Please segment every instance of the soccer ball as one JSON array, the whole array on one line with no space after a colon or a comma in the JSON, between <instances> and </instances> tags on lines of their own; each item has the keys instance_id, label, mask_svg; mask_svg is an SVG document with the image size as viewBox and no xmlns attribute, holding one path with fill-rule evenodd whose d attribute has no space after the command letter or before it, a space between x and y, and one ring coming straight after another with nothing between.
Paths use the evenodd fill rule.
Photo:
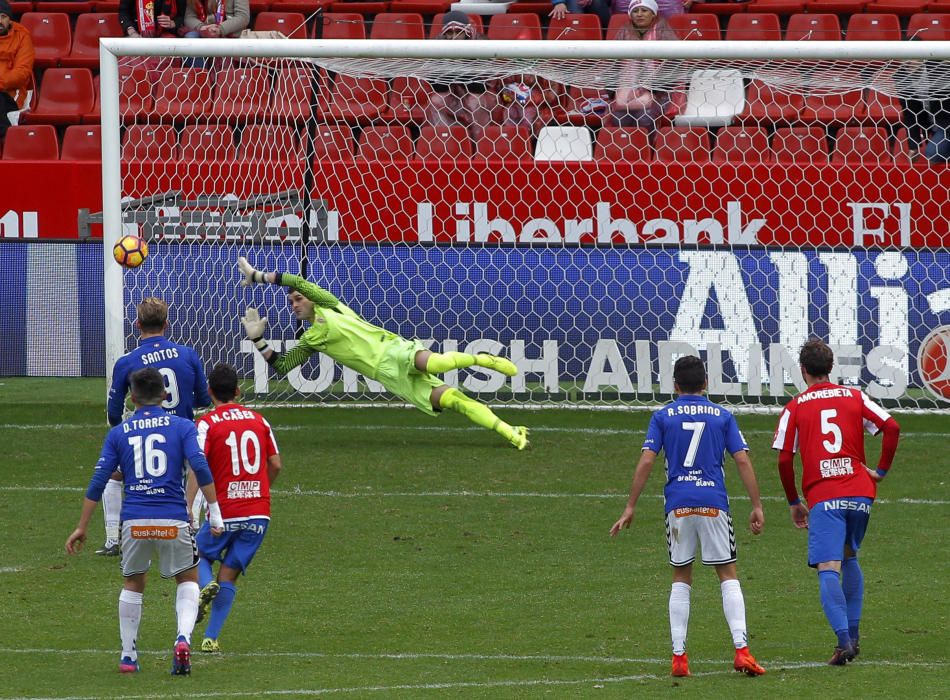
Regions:
<instances>
[{"instance_id":1,"label":"soccer ball","mask_svg":"<svg viewBox=\"0 0 950 700\"><path fill-rule=\"evenodd\" d=\"M113 248L113 256L117 263L124 267L131 268L135 268L141 265L148 255L148 246L145 240L134 235L125 235L119 239Z\"/></svg>"},{"instance_id":2,"label":"soccer ball","mask_svg":"<svg viewBox=\"0 0 950 700\"><path fill-rule=\"evenodd\" d=\"M937 399L950 402L950 326L943 326L930 332L920 346L918 354L918 370L924 385Z\"/></svg>"}]
</instances>

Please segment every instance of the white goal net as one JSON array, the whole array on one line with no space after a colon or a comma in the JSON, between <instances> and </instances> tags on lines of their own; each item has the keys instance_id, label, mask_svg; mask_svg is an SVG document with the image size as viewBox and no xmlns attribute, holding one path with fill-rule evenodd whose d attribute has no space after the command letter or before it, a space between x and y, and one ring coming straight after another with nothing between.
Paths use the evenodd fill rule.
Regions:
<instances>
[{"instance_id":1,"label":"white goal net","mask_svg":"<svg viewBox=\"0 0 950 700\"><path fill-rule=\"evenodd\" d=\"M281 289L238 289L235 261L242 254L259 268L298 272L331 291L370 321L439 350L485 351L511 357L521 372L511 379L473 370L451 373L445 380L492 402L583 405L654 404L672 394L672 360L696 352L708 363L710 396L729 403L767 408L801 387L796 350L812 335L836 348L836 380L864 388L884 405L926 409L950 408L950 132L950 45L945 42L803 42L231 41L105 40L102 61L105 244L128 231L147 238L151 256L138 270L122 270L106 256L108 366L134 342L134 305L146 295L164 296L172 305L172 338L195 347L208 365L225 360L240 368L247 393L262 402L379 400L382 388L318 355L286 377L276 377L245 340L237 317L252 304L267 317L272 348L290 349L299 333Z\"/></svg>"}]
</instances>

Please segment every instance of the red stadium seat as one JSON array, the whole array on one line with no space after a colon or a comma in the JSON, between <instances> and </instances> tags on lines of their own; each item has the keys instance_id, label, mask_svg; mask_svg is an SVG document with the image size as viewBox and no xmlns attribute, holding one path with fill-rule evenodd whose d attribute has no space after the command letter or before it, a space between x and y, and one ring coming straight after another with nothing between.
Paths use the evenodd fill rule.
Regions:
<instances>
[{"instance_id":1,"label":"red stadium seat","mask_svg":"<svg viewBox=\"0 0 950 700\"><path fill-rule=\"evenodd\" d=\"M785 127L777 128L772 140L772 159L777 163L815 164L820 165L827 164L829 159L829 150L825 130L821 127Z\"/></svg>"},{"instance_id":2,"label":"red stadium seat","mask_svg":"<svg viewBox=\"0 0 950 700\"><path fill-rule=\"evenodd\" d=\"M872 88L867 88L864 95L865 103L865 118L867 122L879 123L883 122L896 124L902 121L902 111L899 99L893 95L880 92Z\"/></svg>"},{"instance_id":3,"label":"red stadium seat","mask_svg":"<svg viewBox=\"0 0 950 700\"><path fill-rule=\"evenodd\" d=\"M531 142L531 130L523 126L508 126L488 125L484 130L482 137L477 141L476 146L475 158L482 161L489 160L533 160L533 152Z\"/></svg>"},{"instance_id":4,"label":"red stadium seat","mask_svg":"<svg viewBox=\"0 0 950 700\"><path fill-rule=\"evenodd\" d=\"M267 11L283 13L300 13L308 17L320 8L330 6L330 0L272 0L265 8L254 11L252 9L252 14L256 15L262 12Z\"/></svg>"},{"instance_id":5,"label":"red stadium seat","mask_svg":"<svg viewBox=\"0 0 950 700\"><path fill-rule=\"evenodd\" d=\"M119 107L121 119L125 122L131 122L136 121L138 117L151 111L153 105L152 88L148 70L142 67L129 69L120 68Z\"/></svg>"},{"instance_id":6,"label":"red stadium seat","mask_svg":"<svg viewBox=\"0 0 950 700\"><path fill-rule=\"evenodd\" d=\"M319 24L315 27L315 37L327 39L352 39L361 40L366 38L365 22L362 15L355 13L323 13L318 20Z\"/></svg>"},{"instance_id":7,"label":"red stadium seat","mask_svg":"<svg viewBox=\"0 0 950 700\"><path fill-rule=\"evenodd\" d=\"M876 165L889 165L894 162L888 146L887 132L884 128L876 127L844 127L837 132L832 160L832 164L851 164L858 163Z\"/></svg>"},{"instance_id":8,"label":"red stadium seat","mask_svg":"<svg viewBox=\"0 0 950 700\"><path fill-rule=\"evenodd\" d=\"M32 38L35 54L35 67L44 68L58 65L59 61L70 53L72 41L72 31L69 18L65 13L54 13L28 12L22 15L20 23L28 30Z\"/></svg>"},{"instance_id":9,"label":"red stadium seat","mask_svg":"<svg viewBox=\"0 0 950 700\"><path fill-rule=\"evenodd\" d=\"M790 123L797 120L804 104L804 97L796 93L785 92L772 87L758 79L752 79L746 89L746 104L738 119L744 123Z\"/></svg>"},{"instance_id":10,"label":"red stadium seat","mask_svg":"<svg viewBox=\"0 0 950 700\"><path fill-rule=\"evenodd\" d=\"M701 127L673 127L663 127L657 130L655 141L656 160L670 162L674 161L681 162L704 162L709 160L710 152L710 139L708 130Z\"/></svg>"},{"instance_id":11,"label":"red stadium seat","mask_svg":"<svg viewBox=\"0 0 950 700\"><path fill-rule=\"evenodd\" d=\"M909 39L914 38L925 41L932 40L950 40L950 14L940 14L921 13L912 15L905 31L905 36Z\"/></svg>"},{"instance_id":12,"label":"red stadium seat","mask_svg":"<svg viewBox=\"0 0 950 700\"><path fill-rule=\"evenodd\" d=\"M66 128L64 135L60 160L91 161L101 161L101 129L99 125L74 125Z\"/></svg>"},{"instance_id":13,"label":"red stadium seat","mask_svg":"<svg viewBox=\"0 0 950 700\"><path fill-rule=\"evenodd\" d=\"M542 40L541 22L536 14L512 14L496 14L491 16L486 37L491 40Z\"/></svg>"},{"instance_id":14,"label":"red stadium seat","mask_svg":"<svg viewBox=\"0 0 950 700\"><path fill-rule=\"evenodd\" d=\"M388 87L386 81L378 78L358 77L346 74L339 74L328 94L320 98L318 107L321 117L326 120L348 121L362 123L376 119L388 113L387 95Z\"/></svg>"},{"instance_id":15,"label":"red stadium seat","mask_svg":"<svg viewBox=\"0 0 950 700\"><path fill-rule=\"evenodd\" d=\"M246 67L227 69L218 72L212 108L210 112L211 117L231 119L244 121L261 119L268 110L270 101L270 77L267 69L259 67Z\"/></svg>"},{"instance_id":16,"label":"red stadium seat","mask_svg":"<svg viewBox=\"0 0 950 700\"><path fill-rule=\"evenodd\" d=\"M94 88L94 101L92 109L88 112L82 115L81 120L81 124L98 124L101 120L101 93L100 78L98 75L93 78Z\"/></svg>"},{"instance_id":17,"label":"red stadium seat","mask_svg":"<svg viewBox=\"0 0 950 700\"><path fill-rule=\"evenodd\" d=\"M746 12L746 4L737 2L717 2L707 3L695 3L689 8L692 13L712 14L718 16L725 16Z\"/></svg>"},{"instance_id":18,"label":"red stadium seat","mask_svg":"<svg viewBox=\"0 0 950 700\"><path fill-rule=\"evenodd\" d=\"M558 121L565 121L573 125L587 125L593 128L603 126L605 117L609 111L609 107L603 107L596 112L592 111L587 101L599 100L609 105L612 99L612 92L606 89L594 88L582 88L574 86L568 86L566 95L561 98L562 104L566 113L558 117Z\"/></svg>"},{"instance_id":19,"label":"red stadium seat","mask_svg":"<svg viewBox=\"0 0 950 700\"><path fill-rule=\"evenodd\" d=\"M852 16L848 22L845 33L845 40L878 41L900 41L902 37L899 19L895 14L861 14Z\"/></svg>"},{"instance_id":20,"label":"red stadium seat","mask_svg":"<svg viewBox=\"0 0 950 700\"><path fill-rule=\"evenodd\" d=\"M294 67L285 67L277 73L269 116L273 120L293 121L309 117L312 113L314 86L321 87L324 81L323 77L313 69Z\"/></svg>"},{"instance_id":21,"label":"red stadium seat","mask_svg":"<svg viewBox=\"0 0 950 700\"><path fill-rule=\"evenodd\" d=\"M401 125L395 126L372 126L365 128L358 141L358 158L365 160L378 161L406 161L412 158L413 152L413 140L407 128Z\"/></svg>"},{"instance_id":22,"label":"red stadium seat","mask_svg":"<svg viewBox=\"0 0 950 700\"><path fill-rule=\"evenodd\" d=\"M646 129L639 127L622 127L606 126L598 131L595 152L595 159L619 162L630 162L651 161L653 155L649 140L649 134Z\"/></svg>"},{"instance_id":23,"label":"red stadium seat","mask_svg":"<svg viewBox=\"0 0 950 700\"><path fill-rule=\"evenodd\" d=\"M668 18L669 25L681 40L721 40L721 35L718 18L711 14L686 13L672 16Z\"/></svg>"},{"instance_id":24,"label":"red stadium seat","mask_svg":"<svg viewBox=\"0 0 950 700\"><path fill-rule=\"evenodd\" d=\"M630 20L628 16L621 13L611 15L606 32L605 38L608 40L617 40L620 36L622 32L630 26Z\"/></svg>"},{"instance_id":25,"label":"red stadium seat","mask_svg":"<svg viewBox=\"0 0 950 700\"><path fill-rule=\"evenodd\" d=\"M93 2L78 0L52 0L48 1L38 0L34 2L34 10L38 12L59 13L63 13L75 15L91 12L93 9Z\"/></svg>"},{"instance_id":26,"label":"red stadium seat","mask_svg":"<svg viewBox=\"0 0 950 700\"><path fill-rule=\"evenodd\" d=\"M392 0L388 10L392 12L419 13L427 16L445 12L449 10L451 4L451 0Z\"/></svg>"},{"instance_id":27,"label":"red stadium seat","mask_svg":"<svg viewBox=\"0 0 950 700\"><path fill-rule=\"evenodd\" d=\"M292 125L275 123L250 124L244 128L240 140L239 157L240 161L261 161L270 162L301 161L305 158L296 129Z\"/></svg>"},{"instance_id":28,"label":"red stadium seat","mask_svg":"<svg viewBox=\"0 0 950 700\"><path fill-rule=\"evenodd\" d=\"M119 0L94 0L92 3L92 11L99 13L117 13L119 9Z\"/></svg>"},{"instance_id":29,"label":"red stadium seat","mask_svg":"<svg viewBox=\"0 0 950 700\"><path fill-rule=\"evenodd\" d=\"M46 161L59 159L59 147L56 130L52 125L34 125L32 126L12 126L7 130L3 152L3 160L39 160Z\"/></svg>"},{"instance_id":30,"label":"red stadium seat","mask_svg":"<svg viewBox=\"0 0 950 700\"><path fill-rule=\"evenodd\" d=\"M395 39L420 40L425 38L425 30L422 15L415 13L399 13L391 12L376 15L371 26L370 39Z\"/></svg>"},{"instance_id":31,"label":"red stadium seat","mask_svg":"<svg viewBox=\"0 0 950 700\"><path fill-rule=\"evenodd\" d=\"M117 14L111 13L90 13L77 16L73 37L71 50L68 56L61 59L60 66L99 68L99 39L103 37L118 37L123 35Z\"/></svg>"},{"instance_id":32,"label":"red stadium seat","mask_svg":"<svg viewBox=\"0 0 950 700\"><path fill-rule=\"evenodd\" d=\"M236 149L233 128L226 124L200 124L186 126L182 131L179 144L180 158L189 161L231 161L236 159Z\"/></svg>"},{"instance_id":33,"label":"red stadium seat","mask_svg":"<svg viewBox=\"0 0 950 700\"><path fill-rule=\"evenodd\" d=\"M429 83L418 78L401 76L393 79L389 94L389 107L394 119L401 121L421 122L426 120L428 106L432 93L432 89Z\"/></svg>"},{"instance_id":34,"label":"red stadium seat","mask_svg":"<svg viewBox=\"0 0 950 700\"><path fill-rule=\"evenodd\" d=\"M805 4L805 0L752 0L747 7L747 12L760 13L772 13L785 16L791 15L804 11Z\"/></svg>"},{"instance_id":35,"label":"red stadium seat","mask_svg":"<svg viewBox=\"0 0 950 700\"><path fill-rule=\"evenodd\" d=\"M927 5L927 0L873 0L866 5L865 11L871 13L888 13L903 17L907 17L917 13L923 12Z\"/></svg>"},{"instance_id":36,"label":"red stadium seat","mask_svg":"<svg viewBox=\"0 0 950 700\"><path fill-rule=\"evenodd\" d=\"M863 89L851 89L841 81L837 75L829 75L823 83L829 91L806 96L804 105L800 115L802 121L807 123L818 122L831 125L862 121L866 118L867 108L864 98ZM834 92L836 86L841 83L840 91Z\"/></svg>"},{"instance_id":37,"label":"red stadium seat","mask_svg":"<svg viewBox=\"0 0 950 700\"><path fill-rule=\"evenodd\" d=\"M18 17L28 12L33 11L33 1L26 1L12 0L9 4L13 15Z\"/></svg>"},{"instance_id":38,"label":"red stadium seat","mask_svg":"<svg viewBox=\"0 0 950 700\"><path fill-rule=\"evenodd\" d=\"M760 40L765 41L776 41L782 38L780 22L778 15L770 13L747 13L733 15L729 19L725 34L725 40L740 41Z\"/></svg>"},{"instance_id":39,"label":"red stadium seat","mask_svg":"<svg viewBox=\"0 0 950 700\"><path fill-rule=\"evenodd\" d=\"M834 14L795 14L789 18L785 34L785 41L836 41L842 38L840 23L838 16Z\"/></svg>"},{"instance_id":40,"label":"red stadium seat","mask_svg":"<svg viewBox=\"0 0 950 700\"><path fill-rule=\"evenodd\" d=\"M353 131L347 124L318 124L314 141L314 157L317 162L325 160L333 161L344 160L352 160L354 156Z\"/></svg>"},{"instance_id":41,"label":"red stadium seat","mask_svg":"<svg viewBox=\"0 0 950 700\"><path fill-rule=\"evenodd\" d=\"M122 161L170 161L176 157L178 144L178 137L173 125L132 124L126 127L122 142Z\"/></svg>"},{"instance_id":42,"label":"red stadium seat","mask_svg":"<svg viewBox=\"0 0 950 700\"><path fill-rule=\"evenodd\" d=\"M262 12L256 16L254 23L254 31L278 31L289 38L300 39L308 39L304 15L297 12Z\"/></svg>"},{"instance_id":43,"label":"red stadium seat","mask_svg":"<svg viewBox=\"0 0 950 700\"><path fill-rule=\"evenodd\" d=\"M806 11L809 13L829 13L844 16L862 13L868 0L806 0Z\"/></svg>"},{"instance_id":44,"label":"red stadium seat","mask_svg":"<svg viewBox=\"0 0 950 700\"><path fill-rule=\"evenodd\" d=\"M909 166L914 162L911 156L907 130L906 128L900 128L895 135L894 141L892 149L892 154L895 165L904 166ZM927 161L921 161L922 164Z\"/></svg>"},{"instance_id":45,"label":"red stadium seat","mask_svg":"<svg viewBox=\"0 0 950 700\"><path fill-rule=\"evenodd\" d=\"M446 160L457 161L471 158L473 154L473 145L465 126L453 125L455 126L424 126L420 131L420 135L415 147L415 158L419 160Z\"/></svg>"},{"instance_id":46,"label":"red stadium seat","mask_svg":"<svg viewBox=\"0 0 950 700\"><path fill-rule=\"evenodd\" d=\"M593 14L569 14L561 19L551 19L548 25L546 36L547 40L600 40L603 36L603 31L598 17Z\"/></svg>"},{"instance_id":47,"label":"red stadium seat","mask_svg":"<svg viewBox=\"0 0 950 700\"><path fill-rule=\"evenodd\" d=\"M439 13L434 16L430 25L429 38L434 39L438 38L441 33L445 13ZM481 15L475 15L469 14L468 17L475 28L477 35L484 36L485 31Z\"/></svg>"},{"instance_id":48,"label":"red stadium seat","mask_svg":"<svg viewBox=\"0 0 950 700\"><path fill-rule=\"evenodd\" d=\"M95 90L91 71L87 68L49 68L43 74L37 104L33 110L23 115L27 123L36 124L77 124L81 121L82 115L91 112L95 103Z\"/></svg>"},{"instance_id":49,"label":"red stadium seat","mask_svg":"<svg viewBox=\"0 0 950 700\"><path fill-rule=\"evenodd\" d=\"M152 114L165 121L180 121L206 115L210 110L212 101L211 92L211 77L208 70L197 68L171 67L161 72L156 78Z\"/></svg>"},{"instance_id":50,"label":"red stadium seat","mask_svg":"<svg viewBox=\"0 0 950 700\"><path fill-rule=\"evenodd\" d=\"M765 128L750 126L728 126L719 130L716 136L716 144L713 150L712 157L713 162L766 162L771 160L771 153L769 148L768 133Z\"/></svg>"}]
</instances>

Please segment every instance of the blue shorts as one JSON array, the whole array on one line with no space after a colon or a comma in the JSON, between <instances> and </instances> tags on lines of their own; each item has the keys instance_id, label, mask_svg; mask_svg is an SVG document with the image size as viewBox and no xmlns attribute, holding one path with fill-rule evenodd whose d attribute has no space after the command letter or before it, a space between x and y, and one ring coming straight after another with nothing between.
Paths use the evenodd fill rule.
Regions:
<instances>
[{"instance_id":1,"label":"blue shorts","mask_svg":"<svg viewBox=\"0 0 950 700\"><path fill-rule=\"evenodd\" d=\"M217 537L212 535L207 520L201 527L196 536L197 547L201 557L214 561L220 561L228 567L245 572L263 541L270 521L264 517L225 523L225 532Z\"/></svg>"},{"instance_id":2,"label":"blue shorts","mask_svg":"<svg viewBox=\"0 0 950 700\"><path fill-rule=\"evenodd\" d=\"M811 508L809 516L808 555L809 566L815 567L820 563L830 561L842 561L845 557L845 549L850 548L854 553L858 552L867 528L871 511L872 499L864 497L851 497L831 499L814 504Z\"/></svg>"}]
</instances>

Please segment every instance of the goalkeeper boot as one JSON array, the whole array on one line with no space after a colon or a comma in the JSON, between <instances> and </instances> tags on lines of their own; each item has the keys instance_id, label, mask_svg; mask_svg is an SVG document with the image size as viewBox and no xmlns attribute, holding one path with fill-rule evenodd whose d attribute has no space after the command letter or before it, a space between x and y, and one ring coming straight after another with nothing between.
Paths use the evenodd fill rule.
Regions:
<instances>
[{"instance_id":1,"label":"goalkeeper boot","mask_svg":"<svg viewBox=\"0 0 950 700\"><path fill-rule=\"evenodd\" d=\"M208 638L207 637L203 639L201 646L201 651L207 653L219 653L221 650L218 642L216 639Z\"/></svg>"},{"instance_id":2,"label":"goalkeeper boot","mask_svg":"<svg viewBox=\"0 0 950 700\"><path fill-rule=\"evenodd\" d=\"M520 451L524 450L530 447L530 442L528 438L528 428L524 426L513 426L511 436L509 440L513 447Z\"/></svg>"},{"instance_id":3,"label":"goalkeeper boot","mask_svg":"<svg viewBox=\"0 0 950 700\"><path fill-rule=\"evenodd\" d=\"M190 646L187 641L183 636L179 636L173 651L173 663L171 673L173 675L190 675L191 671L190 654Z\"/></svg>"},{"instance_id":4,"label":"goalkeeper boot","mask_svg":"<svg viewBox=\"0 0 950 700\"><path fill-rule=\"evenodd\" d=\"M515 376L518 372L516 365L509 360L501 357L485 353L478 353L476 356L476 366L482 367L496 371L506 376Z\"/></svg>"},{"instance_id":5,"label":"goalkeeper boot","mask_svg":"<svg viewBox=\"0 0 950 700\"><path fill-rule=\"evenodd\" d=\"M833 654L827 665L844 666L855 658L854 648L852 644L845 648L835 646Z\"/></svg>"},{"instance_id":6,"label":"goalkeeper boot","mask_svg":"<svg viewBox=\"0 0 950 700\"><path fill-rule=\"evenodd\" d=\"M672 670L671 675L674 677L688 677L691 675L689 670L687 653L681 654L673 654L672 659Z\"/></svg>"},{"instance_id":7,"label":"goalkeeper boot","mask_svg":"<svg viewBox=\"0 0 950 700\"><path fill-rule=\"evenodd\" d=\"M734 668L736 671L743 672L750 676L756 676L765 674L765 670L755 659L751 654L747 646L740 649L736 649L734 663Z\"/></svg>"},{"instance_id":8,"label":"goalkeeper boot","mask_svg":"<svg viewBox=\"0 0 950 700\"><path fill-rule=\"evenodd\" d=\"M196 619L196 624L206 618L213 602L220 590L220 586L217 581L212 580L200 591L198 613Z\"/></svg>"},{"instance_id":9,"label":"goalkeeper boot","mask_svg":"<svg viewBox=\"0 0 950 700\"><path fill-rule=\"evenodd\" d=\"M118 556L120 553L120 544L116 541L106 541L102 548L95 551L95 554L101 556Z\"/></svg>"},{"instance_id":10,"label":"goalkeeper boot","mask_svg":"<svg viewBox=\"0 0 950 700\"><path fill-rule=\"evenodd\" d=\"M130 657L122 657L119 666L119 672L124 674L127 673L135 673L141 671L138 662Z\"/></svg>"}]
</instances>

